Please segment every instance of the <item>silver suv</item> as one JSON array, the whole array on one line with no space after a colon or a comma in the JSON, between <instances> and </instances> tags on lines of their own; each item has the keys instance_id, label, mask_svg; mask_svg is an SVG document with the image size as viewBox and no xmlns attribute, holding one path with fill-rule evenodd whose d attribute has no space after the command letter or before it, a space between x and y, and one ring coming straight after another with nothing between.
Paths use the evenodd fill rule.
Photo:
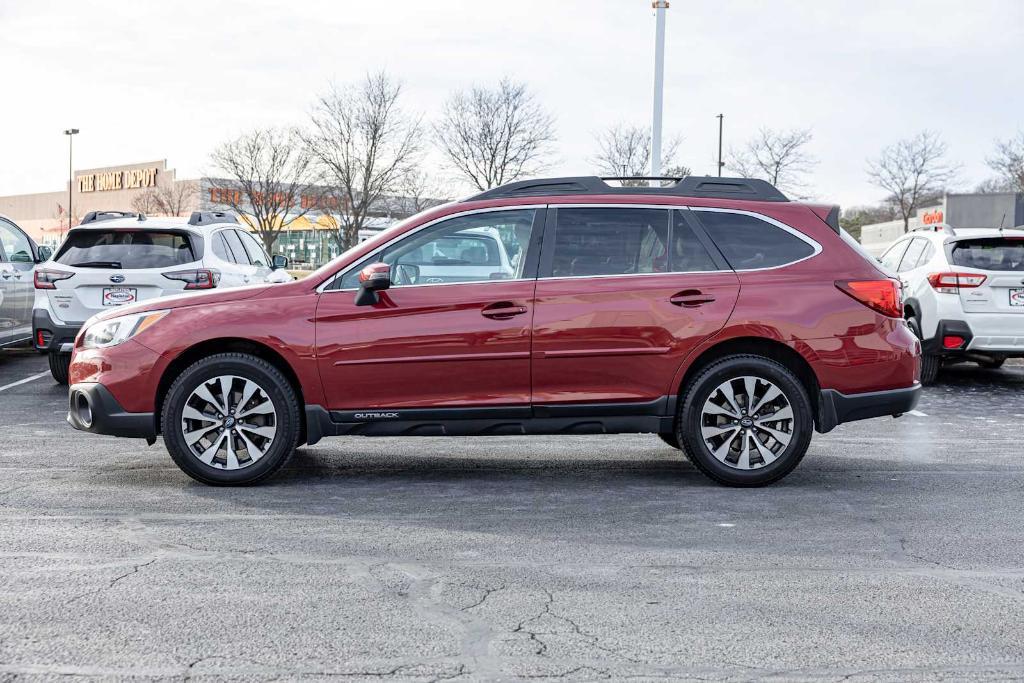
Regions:
<instances>
[{"instance_id":1,"label":"silver suv","mask_svg":"<svg viewBox=\"0 0 1024 683\"><path fill-rule=\"evenodd\" d=\"M33 270L35 264L49 257L49 248L39 247L12 221L0 215L0 348L29 344L32 336Z\"/></svg>"}]
</instances>

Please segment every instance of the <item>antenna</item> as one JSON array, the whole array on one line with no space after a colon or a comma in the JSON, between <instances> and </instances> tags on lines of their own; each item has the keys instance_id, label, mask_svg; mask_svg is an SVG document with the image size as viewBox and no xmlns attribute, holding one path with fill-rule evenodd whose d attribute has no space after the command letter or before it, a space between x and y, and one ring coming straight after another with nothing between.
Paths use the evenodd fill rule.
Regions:
<instances>
[{"instance_id":1,"label":"antenna","mask_svg":"<svg viewBox=\"0 0 1024 683\"><path fill-rule=\"evenodd\" d=\"M1002 216L1002 217L999 228L1000 235L1002 236L1005 223L1006 213L1005 211Z\"/></svg>"}]
</instances>

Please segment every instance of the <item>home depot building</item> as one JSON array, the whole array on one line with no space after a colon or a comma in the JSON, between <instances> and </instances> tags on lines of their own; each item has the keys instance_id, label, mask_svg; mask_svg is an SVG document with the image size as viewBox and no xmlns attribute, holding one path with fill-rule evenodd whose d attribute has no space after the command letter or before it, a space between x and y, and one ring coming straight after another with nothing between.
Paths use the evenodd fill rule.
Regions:
<instances>
[{"instance_id":1,"label":"home depot building","mask_svg":"<svg viewBox=\"0 0 1024 683\"><path fill-rule=\"evenodd\" d=\"M168 169L165 160L119 166L74 171L71 185L71 225L76 225L85 214L91 211L114 210L131 211L141 196L160 187L168 188L182 182L189 182L195 187L194 206L198 208L200 202L198 181L178 181L174 169ZM39 243L53 245L60 241L69 227L68 204L68 191L66 186L61 190L29 194L0 197L0 213L15 221Z\"/></svg>"},{"instance_id":2,"label":"home depot building","mask_svg":"<svg viewBox=\"0 0 1024 683\"><path fill-rule=\"evenodd\" d=\"M955 228L991 228L1024 226L1024 194L1020 193L945 194L940 202L918 209L909 222L910 231L924 227L946 225ZM861 233L861 243L872 254L878 256L896 239L904 233L904 225L902 219L863 226Z\"/></svg>"},{"instance_id":3,"label":"home depot building","mask_svg":"<svg viewBox=\"0 0 1024 683\"><path fill-rule=\"evenodd\" d=\"M79 170L73 173L70 226L77 225L87 212L105 210L138 211L147 194L162 189L179 191L184 200L179 215L187 215L192 211L222 210L241 199L241 193L230 188L230 181L206 178L178 180L174 169L168 169L165 160L111 167ZM337 229L339 207L326 204L322 194L313 193L297 198L295 211L308 213L290 222L274 248L297 262L316 265L336 255L339 250L328 236ZM69 228L68 207L68 192L66 187L58 191L0 197L0 213L15 221L39 243L55 247ZM381 229L415 212L410 200L400 197L389 197L371 211L368 228Z\"/></svg>"}]
</instances>

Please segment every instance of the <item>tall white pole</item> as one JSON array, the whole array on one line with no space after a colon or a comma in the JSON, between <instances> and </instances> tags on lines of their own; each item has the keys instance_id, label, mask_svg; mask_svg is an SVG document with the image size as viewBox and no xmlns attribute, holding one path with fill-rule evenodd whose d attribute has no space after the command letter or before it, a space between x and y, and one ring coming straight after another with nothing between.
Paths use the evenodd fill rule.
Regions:
<instances>
[{"instance_id":1,"label":"tall white pole","mask_svg":"<svg viewBox=\"0 0 1024 683\"><path fill-rule=\"evenodd\" d=\"M655 63L653 109L651 151L651 176L659 176L661 172L661 156L664 62L665 11L669 8L669 0L654 0L651 5L655 10L656 16Z\"/></svg>"}]
</instances>

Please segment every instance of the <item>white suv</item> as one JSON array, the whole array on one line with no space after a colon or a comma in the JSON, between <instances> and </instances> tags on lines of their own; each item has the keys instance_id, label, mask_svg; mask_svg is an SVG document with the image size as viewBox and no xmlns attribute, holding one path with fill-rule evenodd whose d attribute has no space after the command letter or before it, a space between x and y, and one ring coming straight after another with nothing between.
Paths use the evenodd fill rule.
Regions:
<instances>
[{"instance_id":1,"label":"white suv","mask_svg":"<svg viewBox=\"0 0 1024 683\"><path fill-rule=\"evenodd\" d=\"M36 268L34 278L35 298L32 316L33 343L36 349L49 355L51 373L57 382L66 383L71 350L78 331L88 318L108 308L169 295L214 288L289 281L293 278L285 271L287 259L282 256L269 257L257 240L239 224L232 214L220 212L194 212L188 220L173 218L147 218L143 215L116 211L88 213L79 225L70 230L51 260Z\"/></svg>"},{"instance_id":2,"label":"white suv","mask_svg":"<svg viewBox=\"0 0 1024 683\"><path fill-rule=\"evenodd\" d=\"M1024 357L1024 229L955 229L941 225L912 232L895 241L880 258L882 264L897 273L903 283L906 318L909 326L923 342L921 381L926 384L934 380L942 364L972 360L987 368L998 368L1009 357Z\"/></svg>"}]
</instances>

